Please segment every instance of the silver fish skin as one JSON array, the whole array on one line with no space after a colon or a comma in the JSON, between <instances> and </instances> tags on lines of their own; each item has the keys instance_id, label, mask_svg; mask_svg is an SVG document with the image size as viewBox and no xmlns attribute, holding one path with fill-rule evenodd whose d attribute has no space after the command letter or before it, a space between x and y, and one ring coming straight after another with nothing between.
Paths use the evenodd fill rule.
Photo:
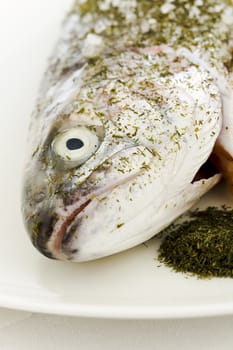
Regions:
<instances>
[{"instance_id":1,"label":"silver fish skin","mask_svg":"<svg viewBox=\"0 0 233 350\"><path fill-rule=\"evenodd\" d=\"M220 171L231 184L233 177L233 102L232 63L233 41L233 2L229 0L158 0L154 1L144 0L121 1L117 0L80 0L75 2L63 25L61 37L52 56L39 93L39 97L30 124L28 161L25 171L22 205L23 216L27 230L34 246L47 257L59 260L79 262L97 259L131 248L153 237L194 204L221 179ZM212 153L215 165L207 165Z\"/></svg>"}]
</instances>

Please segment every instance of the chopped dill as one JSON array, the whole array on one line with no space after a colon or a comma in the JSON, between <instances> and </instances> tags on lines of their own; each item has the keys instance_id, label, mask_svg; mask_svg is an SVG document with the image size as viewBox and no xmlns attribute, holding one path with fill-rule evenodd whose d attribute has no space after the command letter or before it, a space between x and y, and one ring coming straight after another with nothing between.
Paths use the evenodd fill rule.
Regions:
<instances>
[{"instance_id":1,"label":"chopped dill","mask_svg":"<svg viewBox=\"0 0 233 350\"><path fill-rule=\"evenodd\" d=\"M198 210L191 213L189 219L181 224L173 224L163 232L164 237L161 245L159 249L158 261L162 263L176 271L198 276L200 278L223 277L233 277L233 209L210 207L203 211Z\"/></svg>"}]
</instances>

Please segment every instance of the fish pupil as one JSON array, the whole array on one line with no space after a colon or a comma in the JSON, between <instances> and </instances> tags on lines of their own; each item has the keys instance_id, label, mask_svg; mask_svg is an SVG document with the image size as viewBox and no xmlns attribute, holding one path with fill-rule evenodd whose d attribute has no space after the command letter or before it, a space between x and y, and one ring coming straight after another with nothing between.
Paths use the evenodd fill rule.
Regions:
<instances>
[{"instance_id":1,"label":"fish pupil","mask_svg":"<svg viewBox=\"0 0 233 350\"><path fill-rule=\"evenodd\" d=\"M81 149L84 145L83 141L77 138L73 138L69 139L66 143L66 147L70 150L76 150Z\"/></svg>"}]
</instances>

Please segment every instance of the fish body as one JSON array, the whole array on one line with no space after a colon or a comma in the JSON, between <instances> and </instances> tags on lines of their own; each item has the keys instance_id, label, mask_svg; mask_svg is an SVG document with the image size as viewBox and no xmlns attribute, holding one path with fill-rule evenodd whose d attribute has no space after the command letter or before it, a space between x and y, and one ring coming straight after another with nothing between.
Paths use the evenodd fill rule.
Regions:
<instances>
[{"instance_id":1,"label":"fish body","mask_svg":"<svg viewBox=\"0 0 233 350\"><path fill-rule=\"evenodd\" d=\"M233 133L232 102L233 86L231 73L233 45L233 2L226 0L165 1L133 0L129 1L107 0L80 0L75 2L65 21L60 40L51 59L41 87L37 105L31 121L29 140L30 147L25 175L22 206L25 223L33 244L45 256L59 260L86 261L104 257L130 248L150 239L186 211L221 179L221 171L231 184L232 178ZM207 162L212 153L214 166L208 166Z\"/></svg>"}]
</instances>

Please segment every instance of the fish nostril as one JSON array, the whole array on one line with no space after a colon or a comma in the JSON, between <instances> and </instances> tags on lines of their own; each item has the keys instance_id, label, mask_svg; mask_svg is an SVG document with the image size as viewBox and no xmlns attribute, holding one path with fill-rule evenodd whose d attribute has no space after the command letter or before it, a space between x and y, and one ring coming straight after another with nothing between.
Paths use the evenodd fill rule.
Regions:
<instances>
[{"instance_id":1,"label":"fish nostril","mask_svg":"<svg viewBox=\"0 0 233 350\"><path fill-rule=\"evenodd\" d=\"M37 203L39 203L43 201L43 199L44 201L46 197L46 193L42 191L39 192L35 194L34 195L34 201Z\"/></svg>"}]
</instances>

